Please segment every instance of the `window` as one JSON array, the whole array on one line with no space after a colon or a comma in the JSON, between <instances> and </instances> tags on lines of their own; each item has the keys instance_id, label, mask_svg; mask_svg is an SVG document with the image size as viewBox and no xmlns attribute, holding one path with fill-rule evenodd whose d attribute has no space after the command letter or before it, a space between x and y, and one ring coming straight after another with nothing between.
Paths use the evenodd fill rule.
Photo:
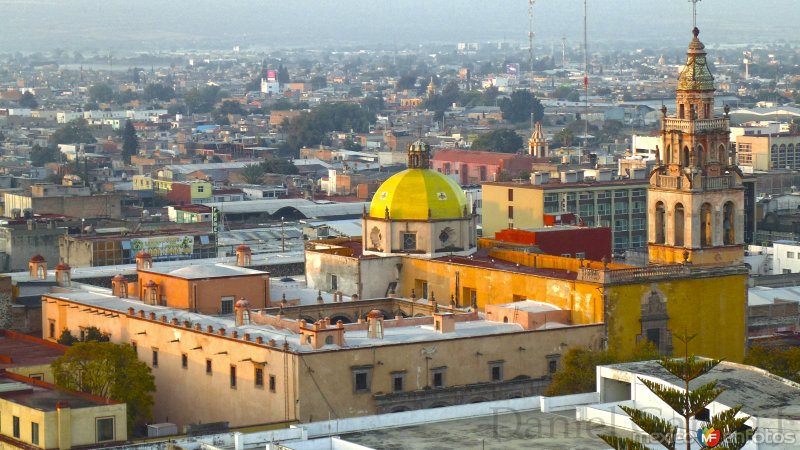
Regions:
<instances>
[{"instance_id":1,"label":"window","mask_svg":"<svg viewBox=\"0 0 800 450\"><path fill-rule=\"evenodd\" d=\"M514 207L512 206L508 206L508 217L509 219L513 219L514 217Z\"/></svg>"},{"instance_id":2,"label":"window","mask_svg":"<svg viewBox=\"0 0 800 450\"><path fill-rule=\"evenodd\" d=\"M20 439L20 420L18 416L13 416L12 419L13 433L13 437L18 439L19 437Z\"/></svg>"},{"instance_id":3,"label":"window","mask_svg":"<svg viewBox=\"0 0 800 450\"><path fill-rule=\"evenodd\" d=\"M209 375L213 374L212 373L212 360L210 359L206 359L206 373Z\"/></svg>"},{"instance_id":4,"label":"window","mask_svg":"<svg viewBox=\"0 0 800 450\"><path fill-rule=\"evenodd\" d=\"M417 246L416 233L401 233L401 237L402 247L403 250L416 250Z\"/></svg>"},{"instance_id":5,"label":"window","mask_svg":"<svg viewBox=\"0 0 800 450\"><path fill-rule=\"evenodd\" d=\"M503 361L493 361L489 363L490 375L490 380L494 382L503 381Z\"/></svg>"},{"instance_id":6,"label":"window","mask_svg":"<svg viewBox=\"0 0 800 450\"><path fill-rule=\"evenodd\" d=\"M508 190L508 201L513 201L514 197L514 190L510 188Z\"/></svg>"},{"instance_id":7,"label":"window","mask_svg":"<svg viewBox=\"0 0 800 450\"><path fill-rule=\"evenodd\" d=\"M585 259L586 257L586 256L585 252L576 252L575 257L575 258L580 259Z\"/></svg>"},{"instance_id":8,"label":"window","mask_svg":"<svg viewBox=\"0 0 800 450\"><path fill-rule=\"evenodd\" d=\"M36 380L43 380L43 373L36 373L34 374L27 375L29 376L29 378Z\"/></svg>"},{"instance_id":9,"label":"window","mask_svg":"<svg viewBox=\"0 0 800 450\"><path fill-rule=\"evenodd\" d=\"M274 375L270 375L269 378L269 390L272 392L276 392L276 378Z\"/></svg>"},{"instance_id":10,"label":"window","mask_svg":"<svg viewBox=\"0 0 800 450\"><path fill-rule=\"evenodd\" d=\"M557 372L559 364L560 356L561 355L555 354L553 355L547 355L548 372L551 376L552 375Z\"/></svg>"},{"instance_id":11,"label":"window","mask_svg":"<svg viewBox=\"0 0 800 450\"><path fill-rule=\"evenodd\" d=\"M628 196L628 191L626 190L615 190L614 193L614 198L627 198Z\"/></svg>"},{"instance_id":12,"label":"window","mask_svg":"<svg viewBox=\"0 0 800 450\"><path fill-rule=\"evenodd\" d=\"M234 296L226 296L221 298L221 314L225 315L226 314L232 314L233 312Z\"/></svg>"},{"instance_id":13,"label":"window","mask_svg":"<svg viewBox=\"0 0 800 450\"><path fill-rule=\"evenodd\" d=\"M788 274L792 273L790 269L782 269L782 273L784 274Z\"/></svg>"},{"instance_id":14,"label":"window","mask_svg":"<svg viewBox=\"0 0 800 450\"><path fill-rule=\"evenodd\" d=\"M184 352L181 356L181 365L184 369L188 368L188 355L185 353Z\"/></svg>"},{"instance_id":15,"label":"window","mask_svg":"<svg viewBox=\"0 0 800 450\"><path fill-rule=\"evenodd\" d=\"M787 258L790 259L794 259L794 252L787 252L786 255Z\"/></svg>"},{"instance_id":16,"label":"window","mask_svg":"<svg viewBox=\"0 0 800 450\"><path fill-rule=\"evenodd\" d=\"M232 365L230 367L230 386L232 389L236 389L237 383L236 366Z\"/></svg>"},{"instance_id":17,"label":"window","mask_svg":"<svg viewBox=\"0 0 800 450\"><path fill-rule=\"evenodd\" d=\"M153 349L152 352L152 367L158 367L158 349Z\"/></svg>"},{"instance_id":18,"label":"window","mask_svg":"<svg viewBox=\"0 0 800 450\"><path fill-rule=\"evenodd\" d=\"M357 366L352 368L353 388L354 393L365 393L370 392L371 388L371 384L372 366Z\"/></svg>"},{"instance_id":19,"label":"window","mask_svg":"<svg viewBox=\"0 0 800 450\"><path fill-rule=\"evenodd\" d=\"M204 187L206 187L201 185L197 187L197 192L199 193L203 193L204 191Z\"/></svg>"},{"instance_id":20,"label":"window","mask_svg":"<svg viewBox=\"0 0 800 450\"><path fill-rule=\"evenodd\" d=\"M55 339L55 321L51 319L49 321L49 337L53 339Z\"/></svg>"},{"instance_id":21,"label":"window","mask_svg":"<svg viewBox=\"0 0 800 450\"><path fill-rule=\"evenodd\" d=\"M446 368L441 367L439 368L435 368L431 370L432 378L432 388L445 388L445 372Z\"/></svg>"},{"instance_id":22,"label":"window","mask_svg":"<svg viewBox=\"0 0 800 450\"><path fill-rule=\"evenodd\" d=\"M99 442L110 441L114 440L114 430L115 426L113 417L109 417L105 418L98 418L96 421L96 441Z\"/></svg>"},{"instance_id":23,"label":"window","mask_svg":"<svg viewBox=\"0 0 800 450\"><path fill-rule=\"evenodd\" d=\"M402 392L404 389L404 382L405 372L393 372L392 375L392 392Z\"/></svg>"},{"instance_id":24,"label":"window","mask_svg":"<svg viewBox=\"0 0 800 450\"><path fill-rule=\"evenodd\" d=\"M134 352L138 357L138 349L136 341L132 341L131 344L132 347Z\"/></svg>"},{"instance_id":25,"label":"window","mask_svg":"<svg viewBox=\"0 0 800 450\"><path fill-rule=\"evenodd\" d=\"M254 371L255 386L258 387L263 388L264 386L264 374L263 367L255 367Z\"/></svg>"},{"instance_id":26,"label":"window","mask_svg":"<svg viewBox=\"0 0 800 450\"><path fill-rule=\"evenodd\" d=\"M338 279L337 275L330 274L330 288L334 291L338 290Z\"/></svg>"},{"instance_id":27,"label":"window","mask_svg":"<svg viewBox=\"0 0 800 450\"><path fill-rule=\"evenodd\" d=\"M35 422L31 422L31 443L35 445L39 445L39 424Z\"/></svg>"}]
</instances>

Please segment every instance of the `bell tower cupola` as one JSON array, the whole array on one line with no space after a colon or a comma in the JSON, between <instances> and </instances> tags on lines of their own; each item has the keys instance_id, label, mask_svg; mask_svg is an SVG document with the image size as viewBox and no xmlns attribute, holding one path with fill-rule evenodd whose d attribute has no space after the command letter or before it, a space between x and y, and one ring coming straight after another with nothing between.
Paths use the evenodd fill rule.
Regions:
<instances>
[{"instance_id":1,"label":"bell tower cupola","mask_svg":"<svg viewBox=\"0 0 800 450\"><path fill-rule=\"evenodd\" d=\"M699 30L696 26L692 31L693 37L687 49L687 60L679 75L676 91L676 110L674 115L669 115L666 106L662 106L661 131L661 144L656 153L656 169L651 173L648 195L648 210L649 228L648 243L650 263L669 263L716 264L723 265L743 262L744 194L741 173L730 150L729 107L725 107L723 116L715 116L714 79L707 62L705 46L699 39Z\"/></svg>"}]
</instances>

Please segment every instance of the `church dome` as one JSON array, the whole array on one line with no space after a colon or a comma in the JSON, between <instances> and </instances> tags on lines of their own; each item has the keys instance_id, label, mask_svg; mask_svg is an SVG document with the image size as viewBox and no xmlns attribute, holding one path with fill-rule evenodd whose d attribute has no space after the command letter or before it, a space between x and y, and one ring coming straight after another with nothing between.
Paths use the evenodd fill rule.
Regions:
<instances>
[{"instance_id":1,"label":"church dome","mask_svg":"<svg viewBox=\"0 0 800 450\"><path fill-rule=\"evenodd\" d=\"M694 28L693 33L694 37L690 43L687 52L687 63L681 71L678 82L678 90L714 91L714 79L707 64L705 48L703 43L698 38L699 32L699 28Z\"/></svg>"},{"instance_id":2,"label":"church dome","mask_svg":"<svg viewBox=\"0 0 800 450\"><path fill-rule=\"evenodd\" d=\"M391 220L398 220L454 219L463 217L467 204L466 196L458 184L451 178L433 170L425 169L407 169L390 177L379 187L372 200L370 208L370 217L380 219L385 218L387 210Z\"/></svg>"}]
</instances>

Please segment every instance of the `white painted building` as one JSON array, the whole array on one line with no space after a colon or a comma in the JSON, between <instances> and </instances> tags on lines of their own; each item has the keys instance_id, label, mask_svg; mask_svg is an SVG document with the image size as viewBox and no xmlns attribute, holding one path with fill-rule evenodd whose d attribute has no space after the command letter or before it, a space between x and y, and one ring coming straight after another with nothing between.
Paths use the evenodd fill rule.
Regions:
<instances>
[{"instance_id":1,"label":"white painted building","mask_svg":"<svg viewBox=\"0 0 800 450\"><path fill-rule=\"evenodd\" d=\"M772 274L800 273L800 242L785 240L781 240L773 242L773 265Z\"/></svg>"}]
</instances>

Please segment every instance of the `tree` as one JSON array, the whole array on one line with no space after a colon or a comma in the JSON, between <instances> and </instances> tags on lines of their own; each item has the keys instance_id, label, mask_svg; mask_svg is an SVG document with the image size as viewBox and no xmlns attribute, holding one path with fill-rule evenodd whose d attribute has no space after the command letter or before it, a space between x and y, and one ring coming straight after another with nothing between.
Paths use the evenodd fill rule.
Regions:
<instances>
[{"instance_id":1,"label":"tree","mask_svg":"<svg viewBox=\"0 0 800 450\"><path fill-rule=\"evenodd\" d=\"M473 141L470 148L474 150L486 150L496 152L515 153L521 149L523 144L523 138L512 130L505 128L501 128L481 135Z\"/></svg>"},{"instance_id":2,"label":"tree","mask_svg":"<svg viewBox=\"0 0 800 450\"><path fill-rule=\"evenodd\" d=\"M92 342L90 341L99 342L110 342L110 335L101 331L100 329L94 326L90 326L85 329L84 332L83 342Z\"/></svg>"},{"instance_id":3,"label":"tree","mask_svg":"<svg viewBox=\"0 0 800 450\"><path fill-rule=\"evenodd\" d=\"M37 144L35 144L31 150L29 157L32 165L37 166L42 166L47 163L59 161L61 156L60 152L57 148L52 146L42 147Z\"/></svg>"},{"instance_id":4,"label":"tree","mask_svg":"<svg viewBox=\"0 0 800 450\"><path fill-rule=\"evenodd\" d=\"M214 105L225 95L218 86L207 86L201 89L193 88L185 94L184 99L189 114L200 113L206 113L210 112L214 109Z\"/></svg>"},{"instance_id":5,"label":"tree","mask_svg":"<svg viewBox=\"0 0 800 450\"><path fill-rule=\"evenodd\" d=\"M327 87L327 80L325 76L318 75L320 76L315 76L311 78L310 82L313 90L323 89L323 88Z\"/></svg>"},{"instance_id":6,"label":"tree","mask_svg":"<svg viewBox=\"0 0 800 450\"><path fill-rule=\"evenodd\" d=\"M515 123L530 121L533 113L533 120L539 122L543 120L544 114L544 108L540 101L529 91L525 90L516 90L507 98L502 99L499 105L501 109L504 119L510 122Z\"/></svg>"},{"instance_id":7,"label":"tree","mask_svg":"<svg viewBox=\"0 0 800 450\"><path fill-rule=\"evenodd\" d=\"M414 74L410 74L402 76L398 79L396 87L398 91L401 90L412 89L415 87L417 80L417 76Z\"/></svg>"},{"instance_id":8,"label":"tree","mask_svg":"<svg viewBox=\"0 0 800 450\"><path fill-rule=\"evenodd\" d=\"M151 83L147 84L143 90L142 97L146 100L158 100L167 101L175 97L175 92L172 87L166 86L160 83Z\"/></svg>"},{"instance_id":9,"label":"tree","mask_svg":"<svg viewBox=\"0 0 800 450\"><path fill-rule=\"evenodd\" d=\"M309 112L304 112L294 119L285 121L283 125L287 135L287 143L293 154L302 147L307 146L319 145L330 131L352 131L358 133L368 132L370 123L374 123L376 115L356 104L338 103L324 103L314 108Z\"/></svg>"},{"instance_id":10,"label":"tree","mask_svg":"<svg viewBox=\"0 0 800 450\"><path fill-rule=\"evenodd\" d=\"M261 164L249 164L244 166L241 172L241 175L245 182L249 184L260 184L265 174L264 166Z\"/></svg>"},{"instance_id":11,"label":"tree","mask_svg":"<svg viewBox=\"0 0 800 450\"><path fill-rule=\"evenodd\" d=\"M783 349L770 347L762 345L755 345L749 349L744 363L764 369L774 374L788 379L800 383L800 348L796 347L791 347Z\"/></svg>"},{"instance_id":12,"label":"tree","mask_svg":"<svg viewBox=\"0 0 800 450\"><path fill-rule=\"evenodd\" d=\"M71 346L80 340L74 336L70 331L70 330L65 328L62 332L57 340L57 343L67 346Z\"/></svg>"},{"instance_id":13,"label":"tree","mask_svg":"<svg viewBox=\"0 0 800 450\"><path fill-rule=\"evenodd\" d=\"M290 175L299 173L299 169L294 165L292 161L283 159L270 159L265 161L261 164L265 173L280 174L285 174Z\"/></svg>"},{"instance_id":14,"label":"tree","mask_svg":"<svg viewBox=\"0 0 800 450\"><path fill-rule=\"evenodd\" d=\"M637 344L632 353L628 355L622 355L609 350L593 350L583 347L574 347L568 350L564 357L561 367L554 375L551 383L544 394L550 396L556 396L592 392L596 389L596 366L624 362L650 360L658 357L658 351L652 342L645 340Z\"/></svg>"},{"instance_id":15,"label":"tree","mask_svg":"<svg viewBox=\"0 0 800 450\"><path fill-rule=\"evenodd\" d=\"M711 359L701 359L688 355L688 344L695 336L677 336L684 343L686 347L685 357L673 359L664 357L658 362L662 367L683 382L682 388L669 387L645 378L638 378L648 389L684 419L684 440L686 450L691 450L693 439L690 420L696 417L725 390L718 387L715 380L692 389L688 388L690 381L708 373L722 361ZM739 450L751 439L753 431L740 431L750 416L736 417L742 406L735 406L703 421L707 424L703 429L703 436L712 436L716 442L712 446L700 441L701 448L711 447L728 450ZM635 424L669 450L676 450L678 445L677 436L677 428L671 421L663 419L651 413L624 405L618 406L628 415ZM634 439L600 434L600 438L617 450L646 450L651 448Z\"/></svg>"},{"instance_id":16,"label":"tree","mask_svg":"<svg viewBox=\"0 0 800 450\"><path fill-rule=\"evenodd\" d=\"M131 164L131 157L137 154L139 149L139 140L135 129L131 121L127 120L125 126L123 133L123 137L122 154L125 164Z\"/></svg>"},{"instance_id":17,"label":"tree","mask_svg":"<svg viewBox=\"0 0 800 450\"><path fill-rule=\"evenodd\" d=\"M59 144L68 144L91 143L97 142L92 134L88 126L88 122L84 119L75 119L65 124L62 128L60 128L54 132L50 139L50 145L55 148Z\"/></svg>"},{"instance_id":18,"label":"tree","mask_svg":"<svg viewBox=\"0 0 800 450\"><path fill-rule=\"evenodd\" d=\"M30 91L26 91L20 98L19 105L24 108L34 109L38 107L38 103L34 95Z\"/></svg>"},{"instance_id":19,"label":"tree","mask_svg":"<svg viewBox=\"0 0 800 450\"><path fill-rule=\"evenodd\" d=\"M91 86L88 91L89 96L91 102L100 103L104 103L108 102L112 100L114 95L112 88L107 84L103 83L99 83Z\"/></svg>"},{"instance_id":20,"label":"tree","mask_svg":"<svg viewBox=\"0 0 800 450\"><path fill-rule=\"evenodd\" d=\"M574 140L574 134L571 128L566 127L554 135L554 142L558 143L562 146L566 147L571 146Z\"/></svg>"},{"instance_id":21,"label":"tree","mask_svg":"<svg viewBox=\"0 0 800 450\"><path fill-rule=\"evenodd\" d=\"M152 418L153 394L156 388L151 370L145 363L138 360L136 352L129 344L120 345L109 342L90 341L76 344L69 348L64 355L53 362L52 367L56 384L65 388L89 393L127 404L128 431L131 435L135 426Z\"/></svg>"},{"instance_id":22,"label":"tree","mask_svg":"<svg viewBox=\"0 0 800 450\"><path fill-rule=\"evenodd\" d=\"M290 82L290 76L287 68L280 64L277 73L277 81L281 84L286 84Z\"/></svg>"}]
</instances>

